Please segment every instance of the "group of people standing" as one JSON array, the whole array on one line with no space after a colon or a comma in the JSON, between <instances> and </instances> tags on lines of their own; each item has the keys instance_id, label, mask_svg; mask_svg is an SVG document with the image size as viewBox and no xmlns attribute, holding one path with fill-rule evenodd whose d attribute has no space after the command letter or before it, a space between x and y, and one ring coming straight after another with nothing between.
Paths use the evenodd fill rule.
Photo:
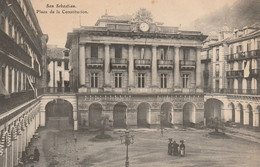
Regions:
<instances>
[{"instance_id":1,"label":"group of people standing","mask_svg":"<svg viewBox=\"0 0 260 167\"><path fill-rule=\"evenodd\" d=\"M185 147L184 140L180 140L180 143L182 144L179 144L171 138L169 138L168 149L168 153L169 155L180 156L178 155L183 156L185 156Z\"/></svg>"}]
</instances>

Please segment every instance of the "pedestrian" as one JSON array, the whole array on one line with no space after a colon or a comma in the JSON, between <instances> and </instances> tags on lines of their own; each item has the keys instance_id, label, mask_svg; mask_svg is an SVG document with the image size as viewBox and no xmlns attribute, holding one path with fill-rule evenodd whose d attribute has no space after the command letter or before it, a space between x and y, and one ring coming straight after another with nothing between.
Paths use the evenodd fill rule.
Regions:
<instances>
[{"instance_id":1,"label":"pedestrian","mask_svg":"<svg viewBox=\"0 0 260 167\"><path fill-rule=\"evenodd\" d=\"M176 141L173 141L172 145L173 149L172 151L172 155L178 155L178 150L179 144L176 143Z\"/></svg>"},{"instance_id":2,"label":"pedestrian","mask_svg":"<svg viewBox=\"0 0 260 167\"><path fill-rule=\"evenodd\" d=\"M74 139L75 145L77 142L77 138L75 134L74 135Z\"/></svg>"},{"instance_id":3,"label":"pedestrian","mask_svg":"<svg viewBox=\"0 0 260 167\"><path fill-rule=\"evenodd\" d=\"M40 155L39 151L37 147L35 147L34 152L34 161L37 161L38 163Z\"/></svg>"},{"instance_id":4,"label":"pedestrian","mask_svg":"<svg viewBox=\"0 0 260 167\"><path fill-rule=\"evenodd\" d=\"M180 147L180 153L181 157L185 156L185 147L184 140L180 140L180 144L181 142Z\"/></svg>"},{"instance_id":5,"label":"pedestrian","mask_svg":"<svg viewBox=\"0 0 260 167\"><path fill-rule=\"evenodd\" d=\"M169 138L168 149L168 155L171 155L172 153L172 138Z\"/></svg>"}]
</instances>

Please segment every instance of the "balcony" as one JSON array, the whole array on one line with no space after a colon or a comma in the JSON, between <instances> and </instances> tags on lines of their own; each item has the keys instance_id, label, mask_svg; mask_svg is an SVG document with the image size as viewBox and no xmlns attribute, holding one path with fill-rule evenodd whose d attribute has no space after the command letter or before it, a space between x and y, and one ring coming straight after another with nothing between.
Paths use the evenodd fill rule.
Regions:
<instances>
[{"instance_id":1,"label":"balcony","mask_svg":"<svg viewBox=\"0 0 260 167\"><path fill-rule=\"evenodd\" d=\"M204 92L207 93L214 93L229 94L237 94L252 95L258 95L260 94L260 90L258 89L231 89L221 88L223 89L217 88L213 89L211 88L208 88L204 89Z\"/></svg>"},{"instance_id":2,"label":"balcony","mask_svg":"<svg viewBox=\"0 0 260 167\"><path fill-rule=\"evenodd\" d=\"M138 69L150 69L151 65L151 60L149 59L135 59L134 63L135 61L135 68Z\"/></svg>"},{"instance_id":3,"label":"balcony","mask_svg":"<svg viewBox=\"0 0 260 167\"><path fill-rule=\"evenodd\" d=\"M237 78L244 77L244 70L235 70L231 71L227 71L226 73L226 76L229 78Z\"/></svg>"},{"instance_id":4,"label":"balcony","mask_svg":"<svg viewBox=\"0 0 260 167\"><path fill-rule=\"evenodd\" d=\"M13 56L19 60L23 61L25 63L31 67L32 65L32 63L30 55L21 47L10 37L2 31L0 29L0 42L1 40L0 50L4 52L7 55L9 55Z\"/></svg>"},{"instance_id":5,"label":"balcony","mask_svg":"<svg viewBox=\"0 0 260 167\"><path fill-rule=\"evenodd\" d=\"M127 69L128 65L127 63L127 59L126 59L114 58L116 59L112 59L110 60L112 68L121 69Z\"/></svg>"},{"instance_id":6,"label":"balcony","mask_svg":"<svg viewBox=\"0 0 260 167\"><path fill-rule=\"evenodd\" d=\"M180 60L180 69L185 70L194 70L196 67L196 61L186 60Z\"/></svg>"},{"instance_id":7,"label":"balcony","mask_svg":"<svg viewBox=\"0 0 260 167\"><path fill-rule=\"evenodd\" d=\"M251 50L253 51L241 52L233 54L227 55L227 61L234 61L248 59L256 58L260 58L260 50Z\"/></svg>"},{"instance_id":8,"label":"balcony","mask_svg":"<svg viewBox=\"0 0 260 167\"><path fill-rule=\"evenodd\" d=\"M173 69L174 65L173 66L173 61L171 60L157 60L158 69Z\"/></svg>"},{"instance_id":9,"label":"balcony","mask_svg":"<svg viewBox=\"0 0 260 167\"><path fill-rule=\"evenodd\" d=\"M86 61L86 67L89 68L103 68L103 59L101 58L87 58Z\"/></svg>"},{"instance_id":10,"label":"balcony","mask_svg":"<svg viewBox=\"0 0 260 167\"><path fill-rule=\"evenodd\" d=\"M252 77L256 77L260 78L260 69L250 69L250 73Z\"/></svg>"}]
</instances>

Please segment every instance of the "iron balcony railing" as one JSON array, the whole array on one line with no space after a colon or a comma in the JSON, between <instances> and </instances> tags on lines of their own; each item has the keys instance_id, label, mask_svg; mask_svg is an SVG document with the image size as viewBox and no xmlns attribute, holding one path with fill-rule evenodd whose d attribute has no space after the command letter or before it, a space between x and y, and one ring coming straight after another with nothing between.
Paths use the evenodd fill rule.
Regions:
<instances>
[{"instance_id":1,"label":"iron balcony railing","mask_svg":"<svg viewBox=\"0 0 260 167\"><path fill-rule=\"evenodd\" d=\"M103 64L103 59L101 58L87 58L86 61L87 64Z\"/></svg>"},{"instance_id":2,"label":"iron balcony railing","mask_svg":"<svg viewBox=\"0 0 260 167\"><path fill-rule=\"evenodd\" d=\"M220 88L222 89L218 88L220 89L216 88L214 89L212 88L204 88L204 92L207 93L214 93L229 94L241 94L256 95L260 95L260 89L232 89Z\"/></svg>"},{"instance_id":3,"label":"iron balcony railing","mask_svg":"<svg viewBox=\"0 0 260 167\"><path fill-rule=\"evenodd\" d=\"M260 57L260 50L251 50L253 51L241 52L227 55L227 59L228 61L239 60L253 58Z\"/></svg>"},{"instance_id":4,"label":"iron balcony railing","mask_svg":"<svg viewBox=\"0 0 260 167\"><path fill-rule=\"evenodd\" d=\"M116 59L112 59L110 60L111 64L127 64L127 59L115 58Z\"/></svg>"},{"instance_id":5,"label":"iron balcony railing","mask_svg":"<svg viewBox=\"0 0 260 167\"><path fill-rule=\"evenodd\" d=\"M227 77L244 77L244 70L233 70L231 71L227 71L226 74Z\"/></svg>"},{"instance_id":6,"label":"iron balcony railing","mask_svg":"<svg viewBox=\"0 0 260 167\"><path fill-rule=\"evenodd\" d=\"M76 93L69 87L49 87L45 88L45 93L51 94L55 94L58 93L56 94L65 93Z\"/></svg>"},{"instance_id":7,"label":"iron balcony railing","mask_svg":"<svg viewBox=\"0 0 260 167\"><path fill-rule=\"evenodd\" d=\"M135 59L135 64L138 65L150 65L151 64L151 60L149 59Z\"/></svg>"},{"instance_id":8,"label":"iron balcony railing","mask_svg":"<svg viewBox=\"0 0 260 167\"><path fill-rule=\"evenodd\" d=\"M171 60L158 60L157 63L159 65L173 65L173 61Z\"/></svg>"},{"instance_id":9,"label":"iron balcony railing","mask_svg":"<svg viewBox=\"0 0 260 167\"><path fill-rule=\"evenodd\" d=\"M196 61L188 60L180 60L180 68L195 68L196 66Z\"/></svg>"},{"instance_id":10,"label":"iron balcony railing","mask_svg":"<svg viewBox=\"0 0 260 167\"><path fill-rule=\"evenodd\" d=\"M260 69L250 69L250 73L253 75L257 76L260 75Z\"/></svg>"}]
</instances>

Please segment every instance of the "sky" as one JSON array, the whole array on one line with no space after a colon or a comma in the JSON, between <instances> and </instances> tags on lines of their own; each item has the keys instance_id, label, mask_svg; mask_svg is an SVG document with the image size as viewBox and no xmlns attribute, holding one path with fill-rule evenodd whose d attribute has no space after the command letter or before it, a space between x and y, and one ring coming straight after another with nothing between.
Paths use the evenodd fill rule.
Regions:
<instances>
[{"instance_id":1,"label":"sky","mask_svg":"<svg viewBox=\"0 0 260 167\"><path fill-rule=\"evenodd\" d=\"M74 28L80 27L80 25L85 26L93 26L100 17L105 14L106 9L109 15L118 16L116 15L128 14L132 15L141 8L145 8L152 13L154 21L159 22L163 22L165 26L181 26L181 29L187 29L187 28L191 22L201 17L211 13L226 5L229 6L233 4L236 0L30 0L33 6L41 28L44 34L48 34L49 38L48 44L56 45L64 48L66 41L68 32L72 32ZM85 14L63 14L61 10L69 11L73 10L82 11L87 11ZM59 5L73 5L76 7L70 8L56 8L57 3ZM61 13L56 13L56 10L60 11ZM53 10L53 15L49 12ZM49 7L53 5L55 7ZM190 26L188 29L192 29Z\"/></svg>"}]
</instances>

